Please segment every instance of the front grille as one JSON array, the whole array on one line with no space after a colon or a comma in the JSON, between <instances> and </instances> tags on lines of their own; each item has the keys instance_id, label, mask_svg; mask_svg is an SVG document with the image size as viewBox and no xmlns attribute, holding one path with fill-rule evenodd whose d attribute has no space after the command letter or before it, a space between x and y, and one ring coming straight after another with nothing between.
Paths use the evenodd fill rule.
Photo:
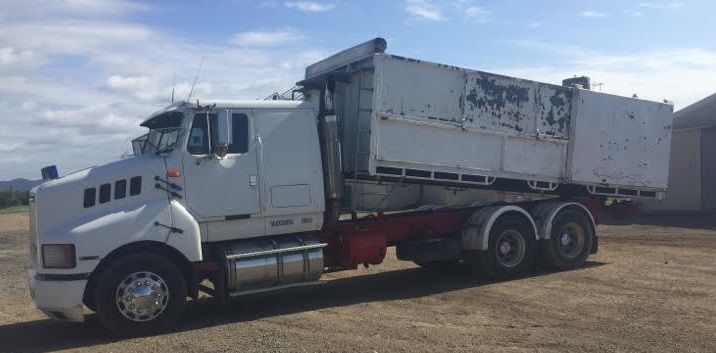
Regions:
<instances>
[{"instance_id":1,"label":"front grille","mask_svg":"<svg viewBox=\"0 0 716 353\"><path fill-rule=\"evenodd\" d=\"M29 206L29 264L31 268L36 268L37 254L37 233L36 222L37 216L35 195L30 193L29 201L30 199Z\"/></svg>"}]
</instances>

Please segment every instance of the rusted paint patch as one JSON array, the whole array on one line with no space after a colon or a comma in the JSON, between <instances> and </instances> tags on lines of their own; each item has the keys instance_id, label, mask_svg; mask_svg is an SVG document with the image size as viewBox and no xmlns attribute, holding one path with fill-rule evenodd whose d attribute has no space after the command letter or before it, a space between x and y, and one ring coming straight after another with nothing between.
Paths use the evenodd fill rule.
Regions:
<instances>
[{"instance_id":1,"label":"rusted paint patch","mask_svg":"<svg viewBox=\"0 0 716 353\"><path fill-rule=\"evenodd\" d=\"M540 100L540 108L537 115L538 126L546 135L559 136L567 138L569 133L569 126L571 119L572 92L569 88L539 84L538 93L538 97Z\"/></svg>"},{"instance_id":2,"label":"rusted paint patch","mask_svg":"<svg viewBox=\"0 0 716 353\"><path fill-rule=\"evenodd\" d=\"M558 138L568 139L571 110L572 91L568 88L481 72L467 75L464 109L465 120L478 126L491 126L490 130L531 135L544 134Z\"/></svg>"}]
</instances>

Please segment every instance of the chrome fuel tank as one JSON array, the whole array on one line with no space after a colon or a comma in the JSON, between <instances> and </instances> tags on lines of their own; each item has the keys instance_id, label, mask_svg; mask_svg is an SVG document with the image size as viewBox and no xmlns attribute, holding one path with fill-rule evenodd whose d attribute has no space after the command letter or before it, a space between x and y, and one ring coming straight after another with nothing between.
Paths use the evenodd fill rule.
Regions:
<instances>
[{"instance_id":1,"label":"chrome fuel tank","mask_svg":"<svg viewBox=\"0 0 716 353\"><path fill-rule=\"evenodd\" d=\"M268 237L238 241L227 244L224 248L224 260L227 276L227 289L231 292L244 291L277 286L282 286L304 282L312 282L318 280L323 272L324 268L323 248L327 245L322 243L315 237L306 235L287 235L289 236Z\"/></svg>"}]
</instances>

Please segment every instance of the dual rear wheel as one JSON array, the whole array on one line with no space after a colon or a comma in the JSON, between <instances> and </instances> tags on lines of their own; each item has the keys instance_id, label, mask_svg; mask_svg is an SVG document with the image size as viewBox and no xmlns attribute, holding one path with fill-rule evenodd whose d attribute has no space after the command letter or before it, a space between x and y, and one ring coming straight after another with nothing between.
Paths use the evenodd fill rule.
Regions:
<instances>
[{"instance_id":1,"label":"dual rear wheel","mask_svg":"<svg viewBox=\"0 0 716 353\"><path fill-rule=\"evenodd\" d=\"M558 213L552 223L550 238L542 242L540 250L540 258L541 262L544 266L556 269L570 269L584 264L591 251L595 236L590 218L582 211L572 208L566 208Z\"/></svg>"},{"instance_id":2,"label":"dual rear wheel","mask_svg":"<svg viewBox=\"0 0 716 353\"><path fill-rule=\"evenodd\" d=\"M500 217L490 231L488 243L488 251L468 252L465 257L466 263L470 269L474 270L492 279L502 279L516 276L525 272L532 265L536 250L536 242L534 230L530 222L522 215L507 214Z\"/></svg>"},{"instance_id":3,"label":"dual rear wheel","mask_svg":"<svg viewBox=\"0 0 716 353\"><path fill-rule=\"evenodd\" d=\"M450 260L446 261L436 261L417 264L425 268L435 270L454 270L458 264L464 265L472 272L477 272L490 279L503 279L517 276L527 271L537 259L542 266L557 269L568 269L583 265L590 252L595 236L590 218L582 211L575 208L567 208L560 211L553 220L549 239L537 241L534 230L531 223L524 215L511 213L500 216L490 231L487 251L470 251L463 254L463 261Z\"/></svg>"}]
</instances>

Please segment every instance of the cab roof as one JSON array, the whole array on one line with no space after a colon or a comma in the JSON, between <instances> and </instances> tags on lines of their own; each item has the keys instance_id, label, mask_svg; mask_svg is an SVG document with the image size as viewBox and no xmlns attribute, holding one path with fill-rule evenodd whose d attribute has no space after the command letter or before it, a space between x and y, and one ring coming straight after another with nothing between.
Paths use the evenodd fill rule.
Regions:
<instances>
[{"instance_id":1,"label":"cab roof","mask_svg":"<svg viewBox=\"0 0 716 353\"><path fill-rule=\"evenodd\" d=\"M152 114L140 124L140 126L152 128L156 123L155 119L168 113L186 109L219 108L241 108L256 109L279 108L313 108L312 104L306 101L274 100L259 101L257 100L209 100L205 101L197 101L194 103L183 101L176 102Z\"/></svg>"}]
</instances>

